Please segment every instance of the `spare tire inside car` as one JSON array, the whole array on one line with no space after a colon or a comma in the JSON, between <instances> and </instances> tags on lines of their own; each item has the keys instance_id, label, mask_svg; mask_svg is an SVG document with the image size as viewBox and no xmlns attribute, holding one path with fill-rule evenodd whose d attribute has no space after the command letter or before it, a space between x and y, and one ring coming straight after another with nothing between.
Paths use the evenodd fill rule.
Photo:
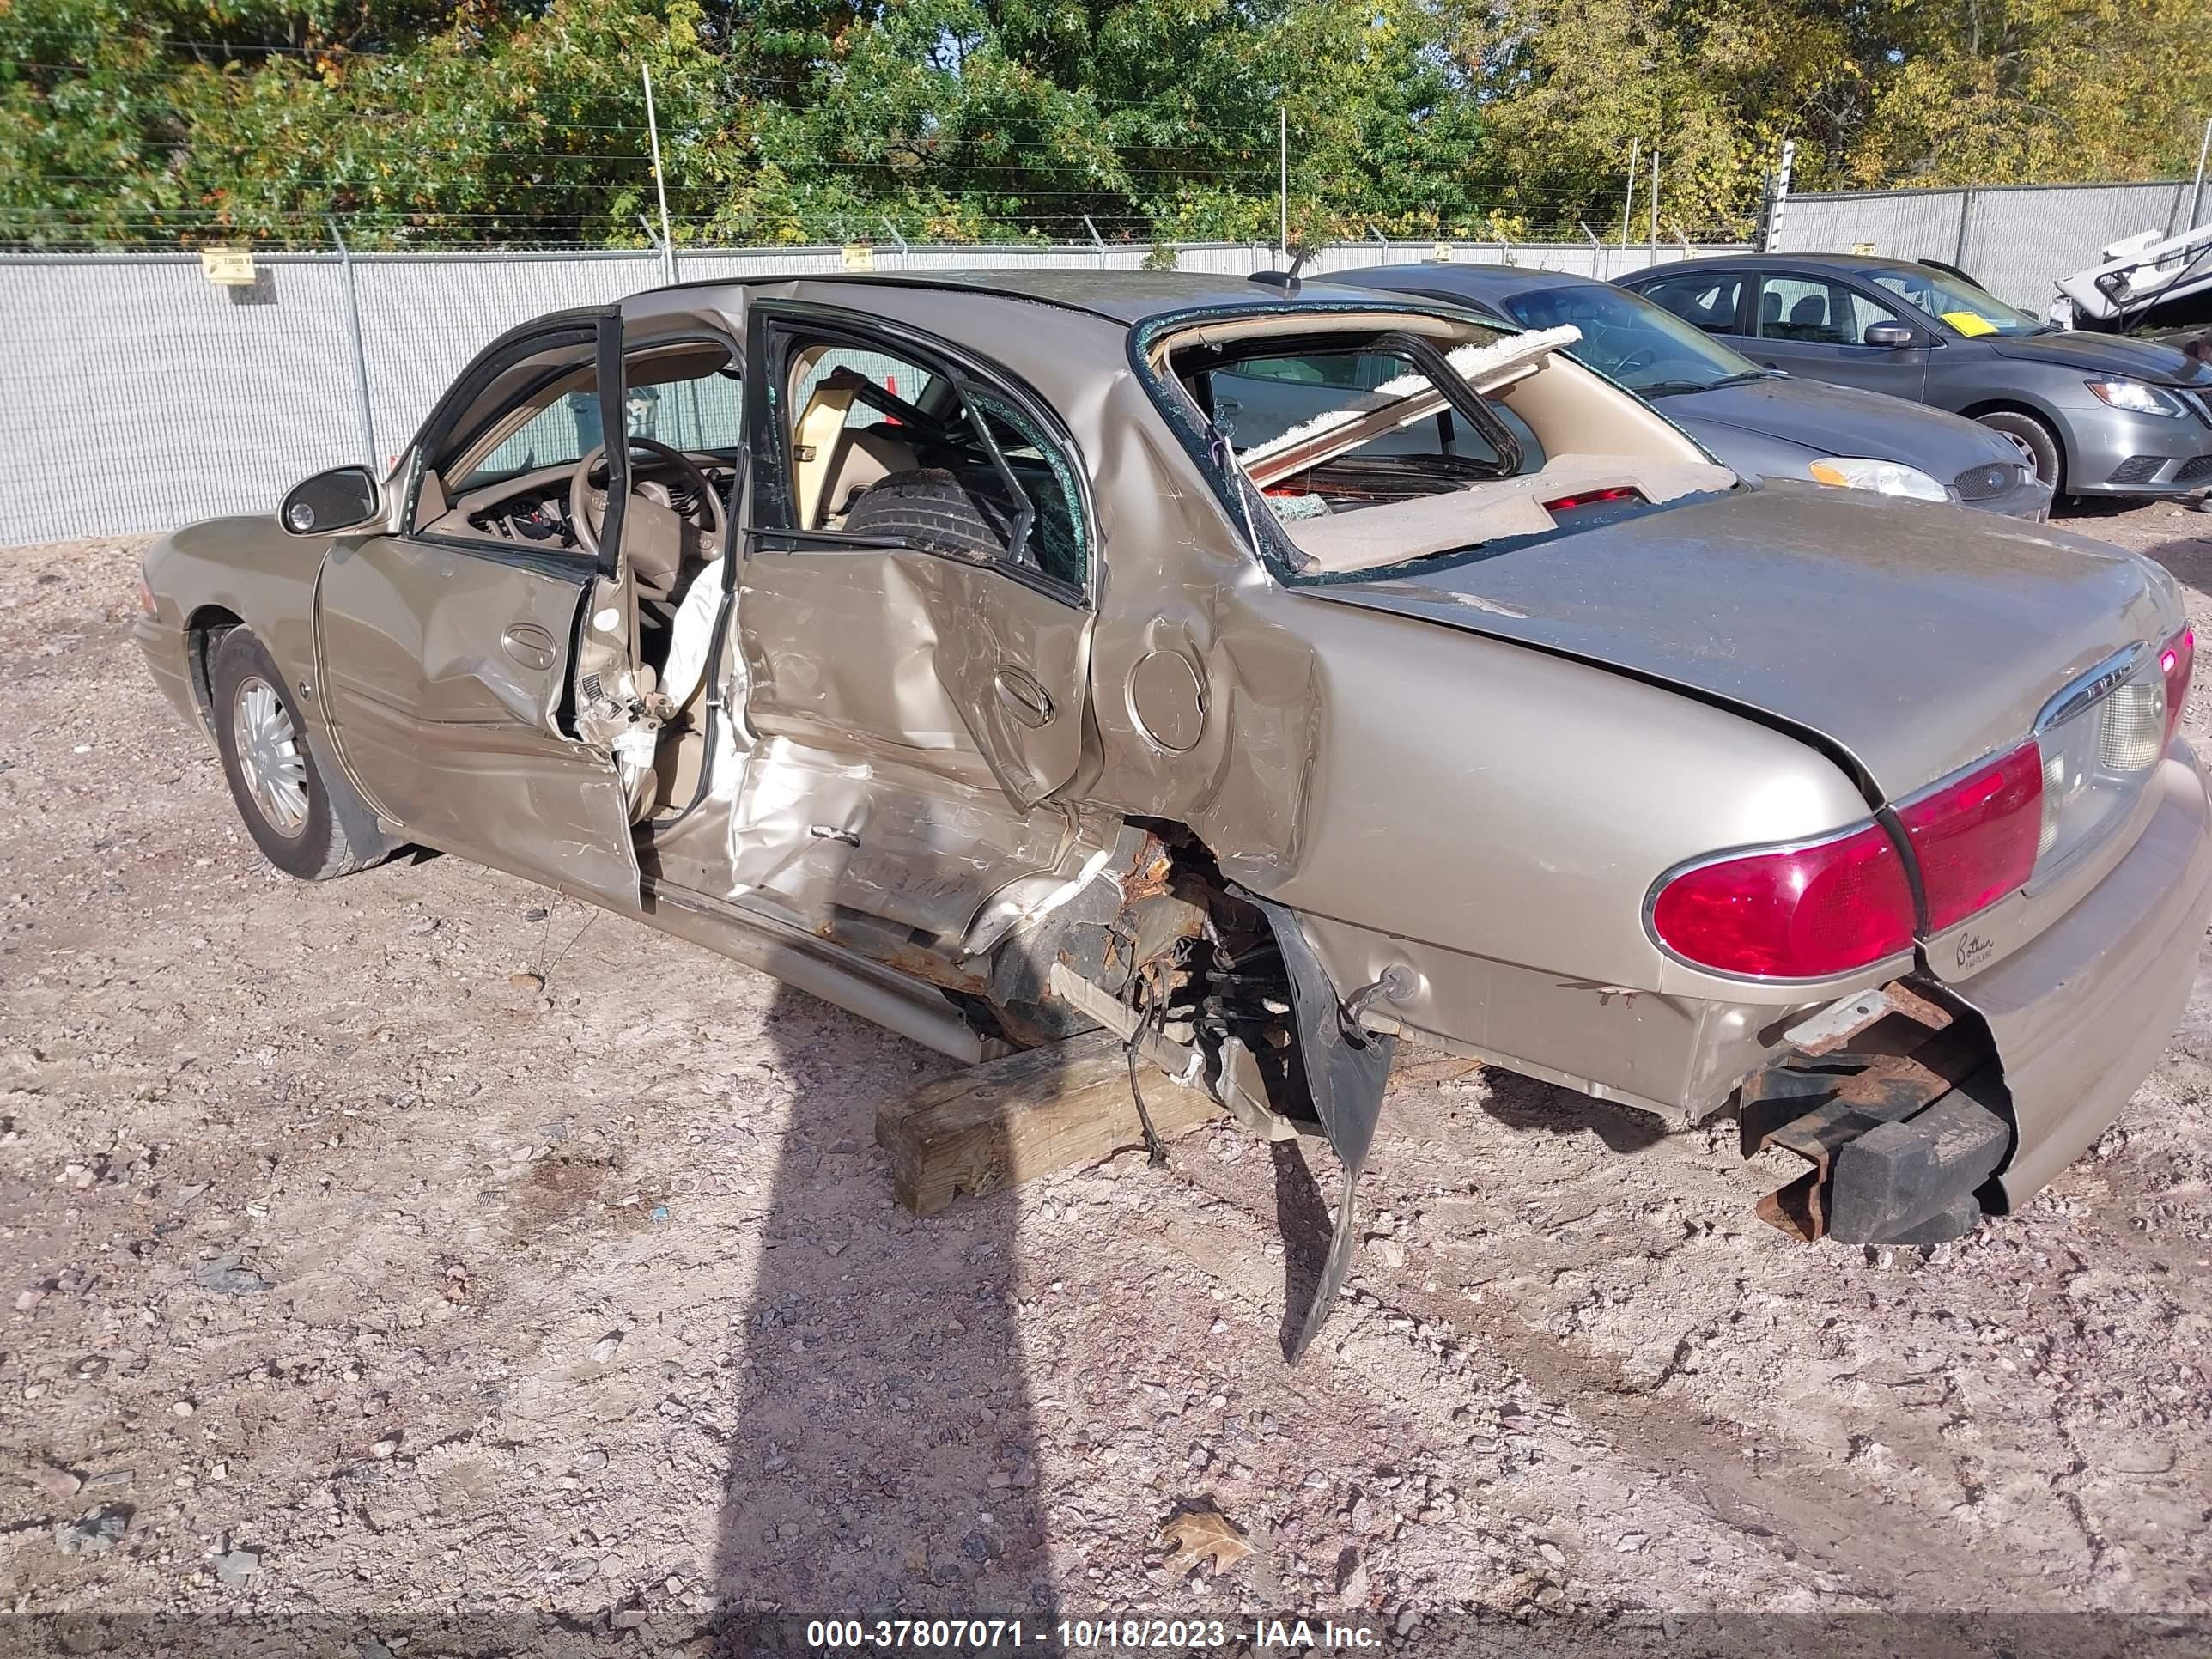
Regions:
<instances>
[{"instance_id":1,"label":"spare tire inside car","mask_svg":"<svg viewBox=\"0 0 2212 1659\"><path fill-rule=\"evenodd\" d=\"M1002 502L974 493L953 472L939 468L922 468L890 474L861 493L849 508L842 528L845 535L892 538L927 550L983 556L1003 556L1011 549L1012 519Z\"/></svg>"}]
</instances>

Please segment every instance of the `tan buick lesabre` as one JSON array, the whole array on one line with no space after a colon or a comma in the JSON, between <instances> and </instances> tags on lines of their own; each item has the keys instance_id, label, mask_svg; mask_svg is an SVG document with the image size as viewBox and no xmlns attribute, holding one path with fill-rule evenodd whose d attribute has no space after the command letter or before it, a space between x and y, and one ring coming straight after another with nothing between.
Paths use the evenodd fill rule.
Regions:
<instances>
[{"instance_id":1,"label":"tan buick lesabre","mask_svg":"<svg viewBox=\"0 0 2212 1659\"><path fill-rule=\"evenodd\" d=\"M2139 557L1989 515L1729 473L1651 408L1558 352L1574 331L1520 336L1448 307L1351 291L1147 273L994 274L690 285L539 319L496 340L459 376L386 479L343 467L300 484L276 516L193 525L149 552L141 643L162 687L214 736L246 827L280 868L319 879L417 842L515 872L696 940L957 1056L976 1060L1103 1026L1264 1133L1325 1133L1346 1168L1331 1279L1340 1277L1390 1056L1401 1036L1688 1122L1732 1110L1748 1150L1779 1146L1808 1165L1761 1210L1806 1237L1933 1242L2026 1199L2101 1132L2160 1054L2190 988L2212 890L2206 787L2176 729L2193 648L2172 581Z\"/></svg>"}]
</instances>

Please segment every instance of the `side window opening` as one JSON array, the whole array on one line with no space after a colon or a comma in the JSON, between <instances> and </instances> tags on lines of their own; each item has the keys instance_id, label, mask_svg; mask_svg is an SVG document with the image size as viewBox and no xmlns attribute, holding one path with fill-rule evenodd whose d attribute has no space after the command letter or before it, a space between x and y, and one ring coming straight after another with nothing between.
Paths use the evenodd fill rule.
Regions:
<instances>
[{"instance_id":1,"label":"side window opening","mask_svg":"<svg viewBox=\"0 0 2212 1659\"><path fill-rule=\"evenodd\" d=\"M793 530L900 543L927 551L1017 566L1079 590L1088 574L1088 548L1076 478L1066 450L1013 401L989 387L891 350L801 339L786 356L791 393L781 440L787 459L789 516Z\"/></svg>"},{"instance_id":2,"label":"side window opening","mask_svg":"<svg viewBox=\"0 0 2212 1659\"><path fill-rule=\"evenodd\" d=\"M1838 283L1819 279L1768 276L1760 283L1759 334L1763 337L1833 345L1863 344L1865 330L1876 323L1900 321L1898 313L1867 295Z\"/></svg>"},{"instance_id":3,"label":"side window opening","mask_svg":"<svg viewBox=\"0 0 2212 1659\"><path fill-rule=\"evenodd\" d=\"M686 452L705 452L732 457L743 441L741 382L733 367L726 367L708 374L673 381L629 385L626 389L626 424L631 435L653 440Z\"/></svg>"},{"instance_id":4,"label":"side window opening","mask_svg":"<svg viewBox=\"0 0 2212 1659\"><path fill-rule=\"evenodd\" d=\"M1154 360L1172 375L1226 488L1225 507L1242 520L1254 550L1293 581L1324 580L1589 528L1736 486L1737 478L1631 394L1572 363L1565 333L1501 334L1470 323L1427 334L1395 322L1373 329L1304 325L1284 316L1281 333L1257 327L1195 327Z\"/></svg>"},{"instance_id":5,"label":"side window opening","mask_svg":"<svg viewBox=\"0 0 2212 1659\"><path fill-rule=\"evenodd\" d=\"M550 465L572 464L602 441L603 432L598 398L589 387L566 392L478 460L455 488L464 492L493 482Z\"/></svg>"},{"instance_id":6,"label":"side window opening","mask_svg":"<svg viewBox=\"0 0 2212 1659\"><path fill-rule=\"evenodd\" d=\"M484 411L462 424L463 434L425 470L415 520L420 527L471 540L529 544L542 552L592 553L604 501L603 471L597 468L588 501L571 500L575 466L605 443L594 366L587 349L569 348L538 361L526 386L485 400ZM714 340L698 338L641 346L626 356L623 424L630 437L659 445L672 454L636 450L632 459L633 492L669 509L676 522L624 534L625 546L647 590L672 589L714 554L744 444L741 371L727 347ZM580 530L580 514L594 514Z\"/></svg>"},{"instance_id":7,"label":"side window opening","mask_svg":"<svg viewBox=\"0 0 2212 1659\"><path fill-rule=\"evenodd\" d=\"M1641 288L1642 295L1708 333L1729 336L1737 333L1737 312L1741 287L1741 275L1696 273L1662 279Z\"/></svg>"}]
</instances>

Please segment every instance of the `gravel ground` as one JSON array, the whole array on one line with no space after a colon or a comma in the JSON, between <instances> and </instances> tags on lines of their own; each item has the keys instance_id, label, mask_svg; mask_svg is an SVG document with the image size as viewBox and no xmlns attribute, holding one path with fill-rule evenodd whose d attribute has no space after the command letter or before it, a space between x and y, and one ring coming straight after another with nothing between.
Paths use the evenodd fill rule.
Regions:
<instances>
[{"instance_id":1,"label":"gravel ground","mask_svg":"<svg viewBox=\"0 0 2212 1659\"><path fill-rule=\"evenodd\" d=\"M301 1613L377 1622L526 1613L680 1643L720 1604L805 1612L1359 1611L1408 1632L1447 1613L2212 1613L2212 1218L2211 1003L2202 983L2171 1050L2118 1125L2022 1214L1935 1250L1793 1245L1750 1216L1765 1180L1737 1161L1729 1129L1680 1134L1573 1093L1427 1055L1401 1065L1367 1182L1356 1293L1300 1368L1280 1358L1286 1297L1325 1224L1326 1152L1270 1148L1225 1127L1183 1139L1164 1174L1133 1155L918 1221L895 1207L870 1126L880 1096L948 1064L865 1023L681 943L447 857L309 886L272 872L238 826L212 755L155 695L127 639L136 545L102 541L0 554L0 657L21 675L0 756L0 1611ZM2077 516L2072 527L2148 551L2181 577L2201 632L2212 632L2212 520L2161 507ZM1194 1567L1162 1540L1172 1516L1214 1505L1243 1534Z\"/></svg>"}]
</instances>

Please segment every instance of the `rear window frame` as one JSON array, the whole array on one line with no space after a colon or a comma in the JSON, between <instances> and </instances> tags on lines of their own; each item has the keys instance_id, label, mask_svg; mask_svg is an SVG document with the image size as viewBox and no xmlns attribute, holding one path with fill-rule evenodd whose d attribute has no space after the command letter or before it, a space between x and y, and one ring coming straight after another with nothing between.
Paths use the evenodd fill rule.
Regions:
<instances>
[{"instance_id":1,"label":"rear window frame","mask_svg":"<svg viewBox=\"0 0 2212 1659\"><path fill-rule=\"evenodd\" d=\"M1132 370L1172 433L1213 489L1216 501L1269 575L1285 588L1333 585L1347 578L1301 569L1304 559L1262 497L1254 490L1233 453L1218 454L1210 434L1207 414L1182 386L1169 360L1173 336L1214 323L1270 321L1282 325L1283 337L1296 338L1301 317L1371 317L1376 338L1407 331L1395 325L1406 318L1430 318L1459 329L1482 330L1490 338L1455 340L1452 344L1486 343L1528 332L1516 325L1448 303L1313 301L1286 305L1211 306L1167 313L1146 319L1131 330L1127 353ZM1359 580L1374 580L1379 573L1356 573ZM1427 342L1440 357L1446 349ZM1456 409L1459 400L1445 391Z\"/></svg>"}]
</instances>

